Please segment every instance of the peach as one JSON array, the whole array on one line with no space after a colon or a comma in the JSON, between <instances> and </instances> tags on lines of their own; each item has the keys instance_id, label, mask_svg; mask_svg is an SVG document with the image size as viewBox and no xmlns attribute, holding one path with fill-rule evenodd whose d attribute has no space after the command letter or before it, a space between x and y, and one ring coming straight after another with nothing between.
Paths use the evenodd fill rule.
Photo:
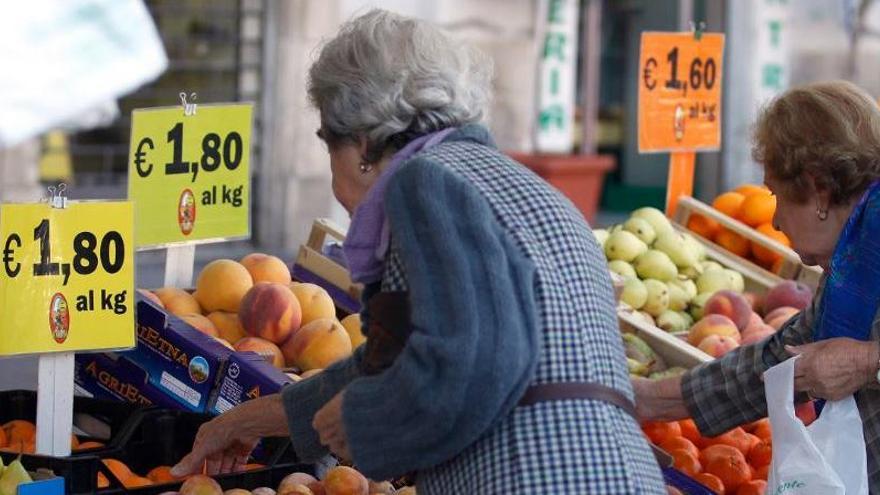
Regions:
<instances>
[{"instance_id":1,"label":"peach","mask_svg":"<svg viewBox=\"0 0 880 495\"><path fill-rule=\"evenodd\" d=\"M222 495L223 491L219 484L213 479L204 475L198 474L190 477L184 482L179 491L180 495Z\"/></svg>"},{"instance_id":2,"label":"peach","mask_svg":"<svg viewBox=\"0 0 880 495\"><path fill-rule=\"evenodd\" d=\"M279 490L276 491L277 495L314 495L314 493L307 485L299 484L294 484L283 487L279 487Z\"/></svg>"},{"instance_id":3,"label":"peach","mask_svg":"<svg viewBox=\"0 0 880 495\"><path fill-rule=\"evenodd\" d=\"M762 310L763 306L763 295L753 292L745 292L741 295L746 299L753 311L757 312Z\"/></svg>"},{"instance_id":4,"label":"peach","mask_svg":"<svg viewBox=\"0 0 880 495\"><path fill-rule=\"evenodd\" d=\"M769 291L765 297L764 306L765 315L777 308L785 306L792 307L802 310L808 307L813 297L813 292L808 286L791 280L787 280L778 284Z\"/></svg>"},{"instance_id":5,"label":"peach","mask_svg":"<svg viewBox=\"0 0 880 495\"><path fill-rule=\"evenodd\" d=\"M239 318L245 331L250 335L262 338L277 344L281 344L287 341L293 333L299 330L302 314L298 300L285 285L265 282L259 282L250 289L241 302L239 313Z\"/></svg>"},{"instance_id":6,"label":"peach","mask_svg":"<svg viewBox=\"0 0 880 495\"><path fill-rule=\"evenodd\" d=\"M308 474L300 472L296 472L286 476L280 483L277 489L277 493L280 495L287 490L296 485L300 485L307 489L307 485L317 481L316 478Z\"/></svg>"},{"instance_id":7,"label":"peach","mask_svg":"<svg viewBox=\"0 0 880 495\"><path fill-rule=\"evenodd\" d=\"M303 371L326 367L339 360L350 356L352 352L351 341L346 331L339 322L329 319L318 319L302 327L286 342L282 346L282 351L288 365L295 366Z\"/></svg>"},{"instance_id":8,"label":"peach","mask_svg":"<svg viewBox=\"0 0 880 495\"><path fill-rule=\"evenodd\" d=\"M198 301L190 294L182 289L171 287L167 287L156 290L155 294L160 300L165 309L170 313L177 315L190 314L196 313L201 315L202 309Z\"/></svg>"},{"instance_id":9,"label":"peach","mask_svg":"<svg viewBox=\"0 0 880 495\"><path fill-rule=\"evenodd\" d=\"M200 314L185 314L179 316L182 320L202 333L214 337L220 337L217 329L214 325L211 320Z\"/></svg>"},{"instance_id":10,"label":"peach","mask_svg":"<svg viewBox=\"0 0 880 495\"><path fill-rule=\"evenodd\" d=\"M234 344L243 338L247 336L247 334L242 326L237 313L232 313L221 311L216 311L208 314L207 317L214 325L217 330L219 337L225 340L231 344Z\"/></svg>"},{"instance_id":11,"label":"peach","mask_svg":"<svg viewBox=\"0 0 880 495\"><path fill-rule=\"evenodd\" d=\"M300 304L302 311L302 324L304 325L316 320L324 318L333 319L336 317L336 309L333 301L325 289L317 285L308 283L291 283L289 286L290 291L295 295Z\"/></svg>"},{"instance_id":12,"label":"peach","mask_svg":"<svg viewBox=\"0 0 880 495\"><path fill-rule=\"evenodd\" d=\"M741 345L750 345L761 341L777 332L776 329L762 322L753 327L751 326L746 329L742 334L742 338Z\"/></svg>"},{"instance_id":13,"label":"peach","mask_svg":"<svg viewBox=\"0 0 880 495\"><path fill-rule=\"evenodd\" d=\"M271 255L260 253L252 253L241 259L240 262L247 270L251 275L254 283L263 282L271 282L286 285L291 283L291 275L288 266L279 258Z\"/></svg>"},{"instance_id":14,"label":"peach","mask_svg":"<svg viewBox=\"0 0 880 495\"><path fill-rule=\"evenodd\" d=\"M342 319L340 323L344 327L350 338L352 344L352 348L355 349L364 343L366 339L362 332L362 326L360 314L354 313Z\"/></svg>"},{"instance_id":15,"label":"peach","mask_svg":"<svg viewBox=\"0 0 880 495\"><path fill-rule=\"evenodd\" d=\"M394 495L396 492L394 487L391 483L387 481L379 482L368 480L369 487L368 490L371 495Z\"/></svg>"},{"instance_id":16,"label":"peach","mask_svg":"<svg viewBox=\"0 0 880 495\"><path fill-rule=\"evenodd\" d=\"M257 337L247 337L238 341L234 346L235 350L239 352L243 352L247 351L254 352L262 357L271 364L278 368L283 368L285 363L284 357L278 346L271 342Z\"/></svg>"},{"instance_id":17,"label":"peach","mask_svg":"<svg viewBox=\"0 0 880 495\"><path fill-rule=\"evenodd\" d=\"M252 492L248 490L237 488L233 488L235 489L226 490L223 495L252 495Z\"/></svg>"},{"instance_id":18,"label":"peach","mask_svg":"<svg viewBox=\"0 0 880 495\"><path fill-rule=\"evenodd\" d=\"M221 259L210 262L200 273L197 280L195 297L207 313L220 310L230 312L238 311L241 300L253 285L253 280L247 269L239 263L228 259Z\"/></svg>"},{"instance_id":19,"label":"peach","mask_svg":"<svg viewBox=\"0 0 880 495\"><path fill-rule=\"evenodd\" d=\"M338 466L330 469L323 481L324 487L327 495L369 495L368 491L369 487L368 480L359 472L351 468L344 466Z\"/></svg>"},{"instance_id":20,"label":"peach","mask_svg":"<svg viewBox=\"0 0 880 495\"><path fill-rule=\"evenodd\" d=\"M136 291L153 303L161 308L164 308L164 305L159 297L154 293L148 290L140 288Z\"/></svg>"},{"instance_id":21,"label":"peach","mask_svg":"<svg viewBox=\"0 0 880 495\"><path fill-rule=\"evenodd\" d=\"M312 491L314 495L327 495L327 492L325 490L324 485L322 481L318 481L308 485L308 488Z\"/></svg>"},{"instance_id":22,"label":"peach","mask_svg":"<svg viewBox=\"0 0 880 495\"><path fill-rule=\"evenodd\" d=\"M731 338L736 341L740 340L741 336L735 324L730 319L725 316L716 314L706 316L694 325L689 331L687 340L692 345L697 345L708 336L713 335L723 336Z\"/></svg>"},{"instance_id":23,"label":"peach","mask_svg":"<svg viewBox=\"0 0 880 495\"><path fill-rule=\"evenodd\" d=\"M764 324L763 319L756 312L752 312L750 316L749 322L746 327L746 328L741 331L741 335L743 336L752 329L755 329Z\"/></svg>"},{"instance_id":24,"label":"peach","mask_svg":"<svg viewBox=\"0 0 880 495\"><path fill-rule=\"evenodd\" d=\"M722 290L715 293L706 303L704 307L704 315L716 314L725 316L734 322L738 330L742 331L748 326L749 320L753 312L751 307L747 300L740 294L729 290Z\"/></svg>"},{"instance_id":25,"label":"peach","mask_svg":"<svg viewBox=\"0 0 880 495\"><path fill-rule=\"evenodd\" d=\"M766 324L778 330L790 319L800 312L797 308L785 307L779 307L768 313L764 320Z\"/></svg>"},{"instance_id":26,"label":"peach","mask_svg":"<svg viewBox=\"0 0 880 495\"><path fill-rule=\"evenodd\" d=\"M276 495L276 491L270 488L266 487L260 487L253 490L252 489L252 494L255 495Z\"/></svg>"},{"instance_id":27,"label":"peach","mask_svg":"<svg viewBox=\"0 0 880 495\"><path fill-rule=\"evenodd\" d=\"M714 334L706 337L699 343L698 348L708 354L716 358L720 357L739 346L739 342L731 337Z\"/></svg>"}]
</instances>

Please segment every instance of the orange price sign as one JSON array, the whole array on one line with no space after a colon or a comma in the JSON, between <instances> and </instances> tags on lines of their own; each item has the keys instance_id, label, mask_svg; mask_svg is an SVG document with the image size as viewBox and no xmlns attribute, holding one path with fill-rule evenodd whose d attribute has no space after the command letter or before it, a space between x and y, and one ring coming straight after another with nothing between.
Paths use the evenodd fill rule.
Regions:
<instances>
[{"instance_id":1,"label":"orange price sign","mask_svg":"<svg viewBox=\"0 0 880 495\"><path fill-rule=\"evenodd\" d=\"M639 152L715 151L720 148L721 132L721 106L724 35L717 33L705 33L698 37L692 32L671 33L657 32L644 32L641 37L639 81L639 111L638 116Z\"/></svg>"}]
</instances>

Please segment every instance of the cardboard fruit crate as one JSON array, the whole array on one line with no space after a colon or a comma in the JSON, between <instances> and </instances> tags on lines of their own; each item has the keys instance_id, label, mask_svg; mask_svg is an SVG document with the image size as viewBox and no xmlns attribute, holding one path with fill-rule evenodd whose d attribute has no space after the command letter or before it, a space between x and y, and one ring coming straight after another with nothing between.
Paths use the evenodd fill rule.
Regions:
<instances>
[{"instance_id":1,"label":"cardboard fruit crate","mask_svg":"<svg viewBox=\"0 0 880 495\"><path fill-rule=\"evenodd\" d=\"M784 279L793 280L803 283L815 290L822 275L822 268L804 265L797 254L790 248L763 234L741 222L692 197L680 197L673 222L684 229L692 215L698 214L715 221L725 228L738 234L747 239L779 254L784 259L777 275L751 261L741 258L711 241L689 231L693 235L719 255L740 266L743 273L748 272L751 277L765 281L775 281L773 285Z\"/></svg>"},{"instance_id":2,"label":"cardboard fruit crate","mask_svg":"<svg viewBox=\"0 0 880 495\"><path fill-rule=\"evenodd\" d=\"M670 366L677 366L689 369L714 359L709 355L675 336L661 329L646 322L629 306L619 305L617 311L621 332L633 333L644 341Z\"/></svg>"},{"instance_id":3,"label":"cardboard fruit crate","mask_svg":"<svg viewBox=\"0 0 880 495\"><path fill-rule=\"evenodd\" d=\"M350 314L359 312L361 304L360 302L363 286L352 281L348 271L341 260L333 259L328 253L328 245L333 248L329 243L334 241L339 244L344 240L346 235L344 230L329 219L319 218L314 221L310 235L306 243L301 246L291 271L293 278L302 282L313 283L322 287L327 291L340 309ZM337 251L342 251L337 247Z\"/></svg>"}]
</instances>

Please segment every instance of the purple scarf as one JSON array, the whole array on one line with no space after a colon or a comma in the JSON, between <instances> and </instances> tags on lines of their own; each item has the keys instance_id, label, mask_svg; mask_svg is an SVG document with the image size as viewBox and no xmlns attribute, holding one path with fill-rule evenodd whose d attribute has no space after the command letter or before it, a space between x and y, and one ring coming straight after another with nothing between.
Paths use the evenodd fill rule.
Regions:
<instances>
[{"instance_id":1,"label":"purple scarf","mask_svg":"<svg viewBox=\"0 0 880 495\"><path fill-rule=\"evenodd\" d=\"M353 281L366 284L376 282L381 279L385 259L390 243L390 228L387 223L384 207L385 190L391 178L397 170L415 154L442 142L455 128L448 128L415 139L394 154L386 168L377 179L353 214L350 227L343 245L344 256Z\"/></svg>"}]
</instances>

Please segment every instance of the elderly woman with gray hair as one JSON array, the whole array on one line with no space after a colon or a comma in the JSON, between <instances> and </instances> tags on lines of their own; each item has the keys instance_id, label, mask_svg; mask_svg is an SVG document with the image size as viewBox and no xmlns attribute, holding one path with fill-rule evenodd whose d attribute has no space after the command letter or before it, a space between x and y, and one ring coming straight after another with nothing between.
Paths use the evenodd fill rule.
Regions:
<instances>
[{"instance_id":1,"label":"elderly woman with gray hair","mask_svg":"<svg viewBox=\"0 0 880 495\"><path fill-rule=\"evenodd\" d=\"M365 284L363 319L367 342L349 358L274 395L244 403L200 428L192 453L174 469L177 474L198 471L206 459L209 473L228 472L242 465L260 436L290 436L300 459L313 462L332 451L375 480L415 473L419 494L555 493L580 494L665 493L660 471L633 415L632 391L616 319L614 294L602 254L584 219L565 198L532 173L497 150L481 122L489 100L491 63L480 54L452 40L428 23L374 10L344 25L338 35L325 44L309 73L309 94L321 117L319 136L328 146L335 196L353 216L344 251L353 279Z\"/></svg>"}]
</instances>

